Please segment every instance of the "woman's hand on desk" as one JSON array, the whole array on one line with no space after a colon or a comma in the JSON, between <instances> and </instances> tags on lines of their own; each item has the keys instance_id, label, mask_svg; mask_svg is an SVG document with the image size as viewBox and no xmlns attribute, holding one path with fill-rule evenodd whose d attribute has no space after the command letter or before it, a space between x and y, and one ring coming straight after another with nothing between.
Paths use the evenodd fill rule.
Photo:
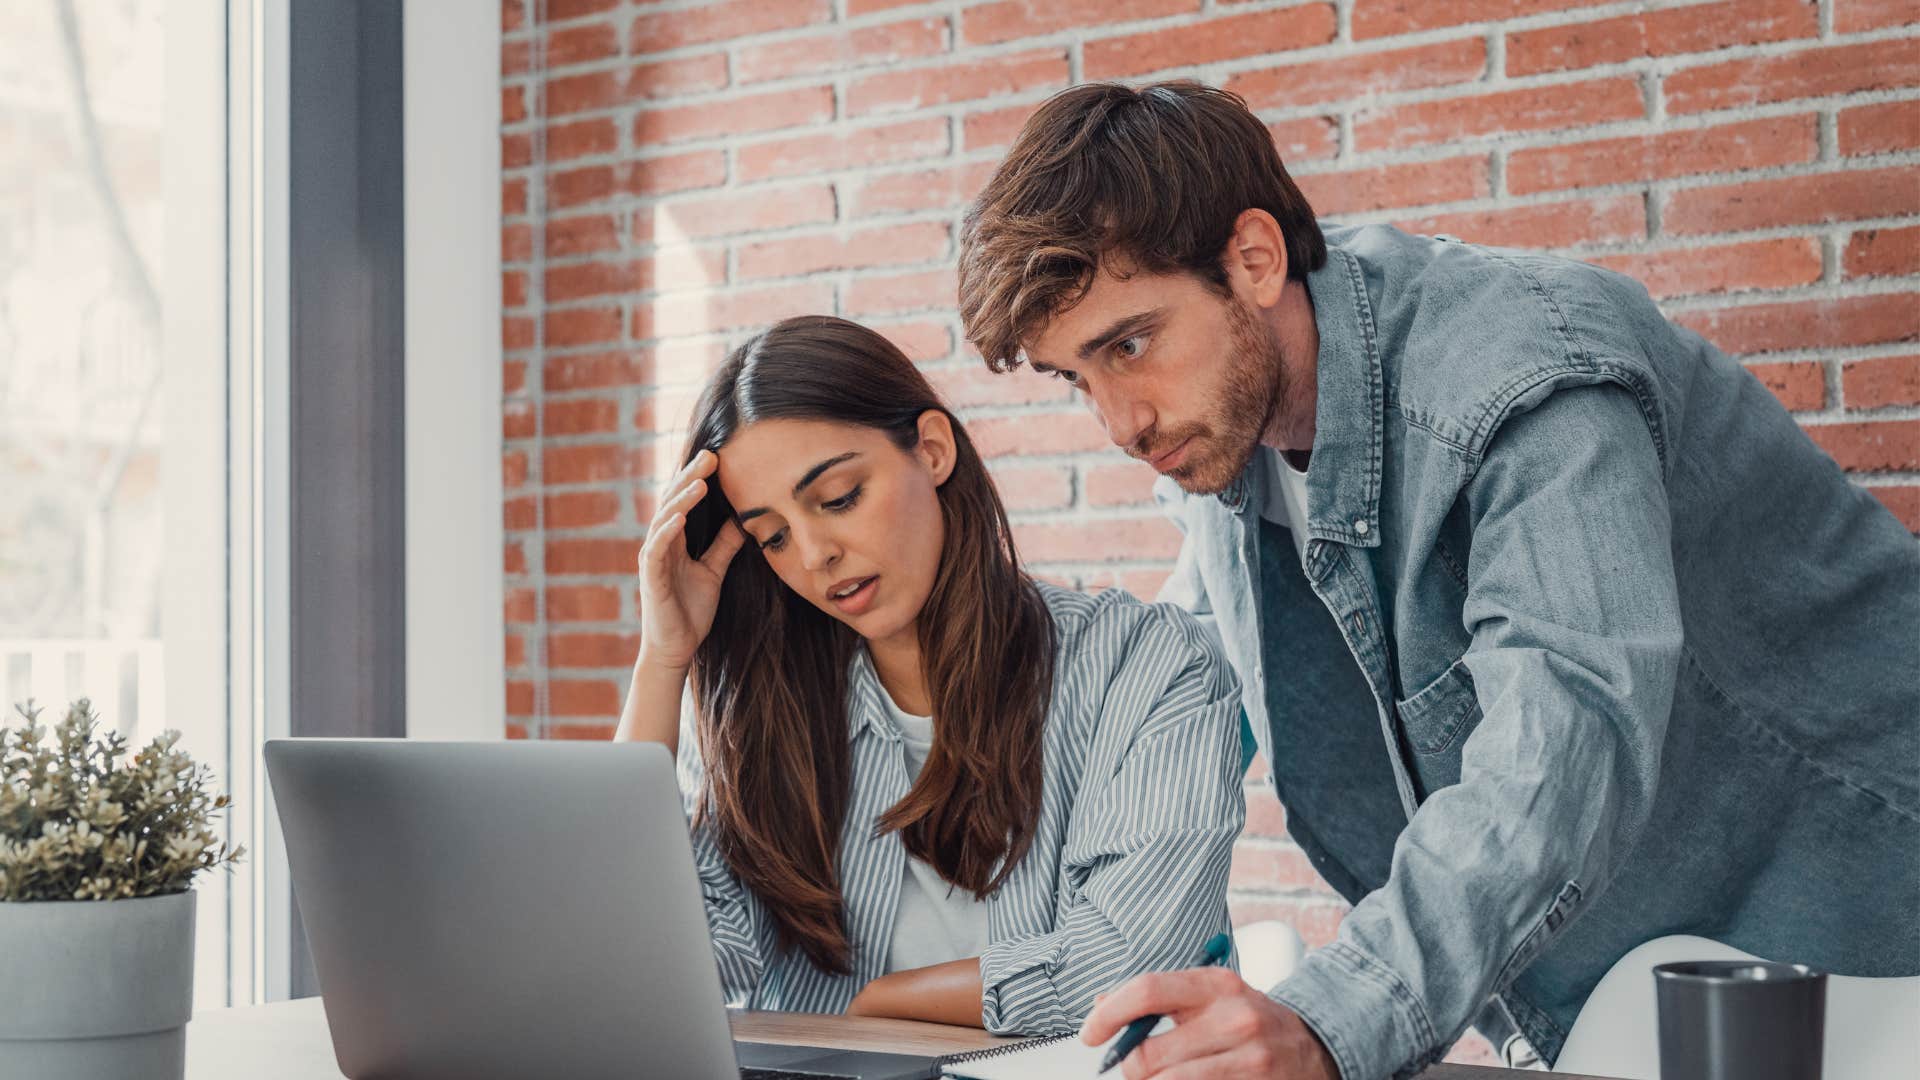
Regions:
<instances>
[{"instance_id":1,"label":"woman's hand on desk","mask_svg":"<svg viewBox=\"0 0 1920 1080\"><path fill-rule=\"evenodd\" d=\"M892 973L873 980L855 997L846 1010L848 1015L886 1017L934 1022L960 1026L982 1027L982 987L978 958L969 958L926 967Z\"/></svg>"},{"instance_id":2,"label":"woman's hand on desk","mask_svg":"<svg viewBox=\"0 0 1920 1080\"><path fill-rule=\"evenodd\" d=\"M666 485L639 556L641 643L639 663L682 674L690 667L695 651L711 630L726 569L745 542L745 535L737 523L729 520L700 559L692 558L685 537L686 514L705 496L719 459L704 449Z\"/></svg>"}]
</instances>

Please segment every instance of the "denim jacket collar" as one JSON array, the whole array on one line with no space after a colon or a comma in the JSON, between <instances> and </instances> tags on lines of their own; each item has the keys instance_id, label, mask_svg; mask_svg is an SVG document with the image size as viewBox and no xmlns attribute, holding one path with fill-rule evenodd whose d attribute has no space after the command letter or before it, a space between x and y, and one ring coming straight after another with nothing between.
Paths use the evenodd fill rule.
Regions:
<instances>
[{"instance_id":1,"label":"denim jacket collar","mask_svg":"<svg viewBox=\"0 0 1920 1080\"><path fill-rule=\"evenodd\" d=\"M1329 245L1327 263L1309 275L1307 283L1319 335L1316 380L1316 431L1308 482L1309 537L1372 549L1380 544L1379 500L1383 454L1384 380L1376 345L1374 321L1357 258L1340 247ZM1255 496L1261 494L1258 461L1254 461L1217 498L1236 515L1248 513Z\"/></svg>"}]
</instances>

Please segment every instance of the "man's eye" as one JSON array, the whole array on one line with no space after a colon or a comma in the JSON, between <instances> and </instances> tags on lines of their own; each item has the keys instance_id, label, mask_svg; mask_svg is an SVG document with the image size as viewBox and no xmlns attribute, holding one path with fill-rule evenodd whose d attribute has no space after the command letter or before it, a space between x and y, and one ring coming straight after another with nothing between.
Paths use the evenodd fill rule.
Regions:
<instances>
[{"instance_id":1,"label":"man's eye","mask_svg":"<svg viewBox=\"0 0 1920 1080\"><path fill-rule=\"evenodd\" d=\"M1116 351L1122 356L1129 359L1135 359L1144 353L1148 342L1148 335L1142 334L1123 339L1115 344Z\"/></svg>"},{"instance_id":2,"label":"man's eye","mask_svg":"<svg viewBox=\"0 0 1920 1080\"><path fill-rule=\"evenodd\" d=\"M1064 369L1049 369L1046 373L1051 377L1065 381L1070 385L1078 385L1079 377L1076 372Z\"/></svg>"}]
</instances>

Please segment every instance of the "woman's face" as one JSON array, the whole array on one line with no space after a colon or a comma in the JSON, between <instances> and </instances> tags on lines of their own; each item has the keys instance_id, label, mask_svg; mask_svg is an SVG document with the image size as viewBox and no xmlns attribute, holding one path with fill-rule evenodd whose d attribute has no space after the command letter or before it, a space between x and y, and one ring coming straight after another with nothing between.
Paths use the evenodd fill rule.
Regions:
<instances>
[{"instance_id":1,"label":"woman's face","mask_svg":"<svg viewBox=\"0 0 1920 1080\"><path fill-rule=\"evenodd\" d=\"M873 642L915 632L917 618L931 591L943 550L943 516L936 490L950 475L955 456L951 425L945 414L930 409L919 419L920 441L913 449L902 450L881 430L850 424L808 420L765 420L742 427L718 452L718 482L749 539L788 587Z\"/></svg>"}]
</instances>

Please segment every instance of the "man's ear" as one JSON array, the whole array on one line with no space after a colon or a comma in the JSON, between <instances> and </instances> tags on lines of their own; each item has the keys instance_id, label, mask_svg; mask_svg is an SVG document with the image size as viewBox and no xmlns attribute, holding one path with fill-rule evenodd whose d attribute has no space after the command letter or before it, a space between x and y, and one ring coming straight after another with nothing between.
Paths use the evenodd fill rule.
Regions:
<instances>
[{"instance_id":1,"label":"man's ear","mask_svg":"<svg viewBox=\"0 0 1920 1080\"><path fill-rule=\"evenodd\" d=\"M1288 258L1284 235L1276 219L1267 211L1255 208L1243 211L1237 219L1223 255L1223 266L1235 291L1257 307L1269 308L1278 303L1287 280Z\"/></svg>"},{"instance_id":2,"label":"man's ear","mask_svg":"<svg viewBox=\"0 0 1920 1080\"><path fill-rule=\"evenodd\" d=\"M929 409L922 413L918 420L919 441L914 452L928 469L936 486L943 485L953 471L957 458L957 447L951 419L945 412L937 409Z\"/></svg>"}]
</instances>

